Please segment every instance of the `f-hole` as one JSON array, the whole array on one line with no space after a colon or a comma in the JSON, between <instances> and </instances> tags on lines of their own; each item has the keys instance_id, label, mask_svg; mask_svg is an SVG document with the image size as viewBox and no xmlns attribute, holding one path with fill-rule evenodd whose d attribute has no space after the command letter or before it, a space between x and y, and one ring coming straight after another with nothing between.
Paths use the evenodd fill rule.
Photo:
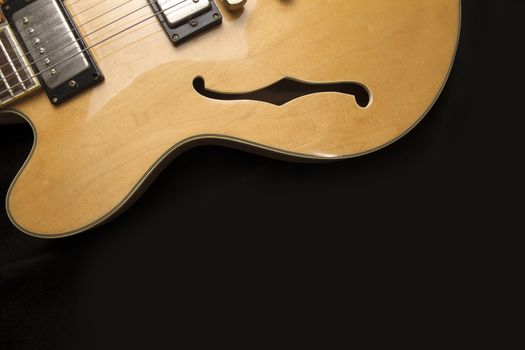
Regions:
<instances>
[{"instance_id":1,"label":"f-hole","mask_svg":"<svg viewBox=\"0 0 525 350\"><path fill-rule=\"evenodd\" d=\"M244 92L226 93L208 89L206 88L204 78L198 76L193 81L194 89L203 96L211 99L222 100L249 100L260 101L273 104L277 106L281 106L291 101L300 97L313 94L330 92L335 93L340 93L354 96L356 102L359 107L364 108L370 104L371 99L371 95L368 89L362 84L354 82L318 83L311 83L289 78L284 78L269 86L250 92Z\"/></svg>"}]
</instances>

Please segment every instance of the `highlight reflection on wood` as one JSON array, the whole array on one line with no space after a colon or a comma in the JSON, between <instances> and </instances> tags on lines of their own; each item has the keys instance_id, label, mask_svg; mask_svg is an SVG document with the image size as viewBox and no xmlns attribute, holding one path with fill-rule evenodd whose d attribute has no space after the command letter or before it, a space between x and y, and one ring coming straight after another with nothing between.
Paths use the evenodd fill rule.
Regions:
<instances>
[{"instance_id":1,"label":"highlight reflection on wood","mask_svg":"<svg viewBox=\"0 0 525 350\"><path fill-rule=\"evenodd\" d=\"M156 20L148 21L118 38L95 47L92 52L106 78L104 82L58 107L52 106L43 92L12 106L30 121L36 134L35 149L10 190L7 202L9 215L15 224L27 233L43 236L61 236L79 232L99 224L123 207L160 161L177 147L191 140L235 140L292 156L326 159L351 157L375 150L402 136L424 116L439 94L451 68L459 34L460 0L317 0L299 1L249 0L242 14L233 14L223 10L224 24L177 47L172 45ZM372 98L369 107L361 108L351 95L329 92L302 96L281 106L258 101L225 101L207 98L196 92L192 84L198 76L205 78L206 88L221 92L249 92L272 84L286 77L314 83L354 82L367 86ZM116 5L112 1L102 3L93 11L79 12L95 0L73 2L70 9L79 25ZM108 17L102 17L81 28L86 34L130 9L124 8ZM85 37L88 46L119 30L118 25ZM126 20L128 24L152 14L151 9L145 8Z\"/></svg>"}]
</instances>

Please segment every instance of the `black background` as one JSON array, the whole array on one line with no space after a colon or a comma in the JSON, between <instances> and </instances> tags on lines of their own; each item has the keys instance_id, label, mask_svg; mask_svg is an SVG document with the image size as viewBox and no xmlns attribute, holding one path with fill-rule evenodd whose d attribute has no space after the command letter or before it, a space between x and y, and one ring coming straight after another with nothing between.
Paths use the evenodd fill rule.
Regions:
<instances>
[{"instance_id":1,"label":"black background","mask_svg":"<svg viewBox=\"0 0 525 350\"><path fill-rule=\"evenodd\" d=\"M120 217L98 229L74 237L52 241L32 238L19 232L11 225L2 206L0 213L0 349L155 348L163 346L175 347L187 342L198 348L205 342L225 346L297 346L304 344L330 348L341 342L348 348L372 349L397 346L416 348L472 348L481 344L488 348L525 349L523 307L523 178L524 127L522 58L524 1L464 0L462 37L456 63L444 93L428 116L407 136L384 150L356 159L321 165L286 163L219 147L203 147L187 152L172 163L134 206ZM31 148L32 134L28 125L0 126L0 191L3 195Z\"/></svg>"}]
</instances>

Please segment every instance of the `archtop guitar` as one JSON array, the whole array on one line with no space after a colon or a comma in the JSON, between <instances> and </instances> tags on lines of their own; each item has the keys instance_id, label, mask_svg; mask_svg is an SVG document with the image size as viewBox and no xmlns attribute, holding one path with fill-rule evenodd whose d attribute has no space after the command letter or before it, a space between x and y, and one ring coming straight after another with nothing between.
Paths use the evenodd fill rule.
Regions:
<instances>
[{"instance_id":1,"label":"archtop guitar","mask_svg":"<svg viewBox=\"0 0 525 350\"><path fill-rule=\"evenodd\" d=\"M41 237L61 237L81 232L101 224L123 211L141 192L165 163L188 148L203 144L221 144L279 157L322 161L348 158L369 153L393 142L405 134L423 118L437 99L451 70L460 31L460 0L71 0L2 0L0 19L0 122L6 124L16 119L24 120L32 126L35 138L33 149L8 191L6 203L9 218L22 232Z\"/></svg>"}]
</instances>

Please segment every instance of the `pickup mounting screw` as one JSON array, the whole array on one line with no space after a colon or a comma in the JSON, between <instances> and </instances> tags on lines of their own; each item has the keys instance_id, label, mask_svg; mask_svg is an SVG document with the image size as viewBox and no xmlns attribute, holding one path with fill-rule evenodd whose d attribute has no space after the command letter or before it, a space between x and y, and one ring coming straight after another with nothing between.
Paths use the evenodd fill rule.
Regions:
<instances>
[{"instance_id":1,"label":"pickup mounting screw","mask_svg":"<svg viewBox=\"0 0 525 350\"><path fill-rule=\"evenodd\" d=\"M68 86L72 89L74 89L78 87L78 83L74 80L72 80L68 82Z\"/></svg>"},{"instance_id":2,"label":"pickup mounting screw","mask_svg":"<svg viewBox=\"0 0 525 350\"><path fill-rule=\"evenodd\" d=\"M172 37L174 41L175 39L175 41L179 39L179 35L178 34L174 34Z\"/></svg>"},{"instance_id":3,"label":"pickup mounting screw","mask_svg":"<svg viewBox=\"0 0 525 350\"><path fill-rule=\"evenodd\" d=\"M194 27L196 27L198 23L196 19L192 19L190 22L190 25Z\"/></svg>"},{"instance_id":4,"label":"pickup mounting screw","mask_svg":"<svg viewBox=\"0 0 525 350\"><path fill-rule=\"evenodd\" d=\"M52 69L51 68L50 73L51 76L55 76L57 72L56 69Z\"/></svg>"},{"instance_id":5,"label":"pickup mounting screw","mask_svg":"<svg viewBox=\"0 0 525 350\"><path fill-rule=\"evenodd\" d=\"M28 24L29 22L29 21L28 17L23 17L22 22L23 20L23 24Z\"/></svg>"}]
</instances>

